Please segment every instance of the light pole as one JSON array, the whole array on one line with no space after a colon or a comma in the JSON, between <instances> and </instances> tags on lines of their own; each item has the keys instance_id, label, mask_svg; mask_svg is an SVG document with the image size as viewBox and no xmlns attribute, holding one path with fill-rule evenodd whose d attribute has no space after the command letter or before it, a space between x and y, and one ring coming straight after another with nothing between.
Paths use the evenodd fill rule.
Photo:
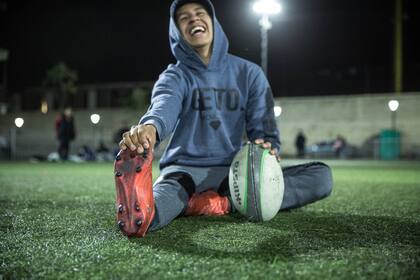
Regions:
<instances>
[{"instance_id":1,"label":"light pole","mask_svg":"<svg viewBox=\"0 0 420 280\"><path fill-rule=\"evenodd\" d=\"M22 127L24 123L24 119L20 117L19 117L14 120L14 122L15 126L12 126L10 130L10 154L11 160L15 160L17 157L16 158L17 150L17 141L16 137L17 133L17 129L21 128Z\"/></svg>"},{"instance_id":2,"label":"light pole","mask_svg":"<svg viewBox=\"0 0 420 280\"><path fill-rule=\"evenodd\" d=\"M9 55L9 51L6 49L4 49L0 48L0 65L3 64L2 66L3 68L3 77L0 78L1 82L2 81L0 85L0 99L2 99L6 97L7 85L7 68L8 70L7 63Z\"/></svg>"},{"instance_id":3,"label":"light pole","mask_svg":"<svg viewBox=\"0 0 420 280\"><path fill-rule=\"evenodd\" d=\"M93 126L94 140L94 146L95 144L94 149L97 146L98 142L97 137L98 139L96 127L99 122L100 122L100 117L101 119L100 115L95 113L90 116L90 119L94 127Z\"/></svg>"},{"instance_id":4,"label":"light pole","mask_svg":"<svg viewBox=\"0 0 420 280\"><path fill-rule=\"evenodd\" d=\"M390 100L388 103L388 108L390 109L391 113L391 127L393 131L396 131L396 113L398 109L399 105L399 102L396 100Z\"/></svg>"},{"instance_id":5,"label":"light pole","mask_svg":"<svg viewBox=\"0 0 420 280\"><path fill-rule=\"evenodd\" d=\"M394 21L395 26L394 37L394 87L395 93L400 94L403 90L403 33L403 0L395 0L395 17Z\"/></svg>"},{"instance_id":6,"label":"light pole","mask_svg":"<svg viewBox=\"0 0 420 280\"><path fill-rule=\"evenodd\" d=\"M391 129L383 130L381 134L380 151L382 159L398 159L400 154L400 134L397 130L396 119L397 118L396 114L400 103L396 100L390 100L388 103L388 107L391 112Z\"/></svg>"},{"instance_id":7,"label":"light pole","mask_svg":"<svg viewBox=\"0 0 420 280\"><path fill-rule=\"evenodd\" d=\"M265 74L267 75L267 70L268 58L267 60L268 52L268 32L272 27L269 17L276 14L280 13L283 7L275 0L259 0L253 4L253 11L261 16L259 22L261 29L261 66Z\"/></svg>"}]
</instances>

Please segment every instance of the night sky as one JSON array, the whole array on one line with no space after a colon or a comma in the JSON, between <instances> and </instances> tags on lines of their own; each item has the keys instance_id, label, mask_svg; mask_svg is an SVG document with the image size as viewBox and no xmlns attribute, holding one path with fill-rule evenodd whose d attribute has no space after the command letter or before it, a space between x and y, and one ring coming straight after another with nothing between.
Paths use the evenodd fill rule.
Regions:
<instances>
[{"instance_id":1,"label":"night sky","mask_svg":"<svg viewBox=\"0 0 420 280\"><path fill-rule=\"evenodd\" d=\"M112 1L38 1L0 0L0 47L9 49L8 78L10 93L21 91L28 87L40 86L48 68L62 60L78 73L80 83L139 81L155 80L168 64L175 62L170 51L168 42L169 0L137 1L126 0ZM394 0L282 0L283 13L273 19L273 29L269 31L269 55L268 76L275 95L282 96L393 92L393 72ZM260 36L257 16L252 13L250 0L213 0L217 15L230 41L230 52L260 64ZM420 40L416 40L420 32L420 12L418 0L404 0L404 91L420 91Z\"/></svg>"}]
</instances>

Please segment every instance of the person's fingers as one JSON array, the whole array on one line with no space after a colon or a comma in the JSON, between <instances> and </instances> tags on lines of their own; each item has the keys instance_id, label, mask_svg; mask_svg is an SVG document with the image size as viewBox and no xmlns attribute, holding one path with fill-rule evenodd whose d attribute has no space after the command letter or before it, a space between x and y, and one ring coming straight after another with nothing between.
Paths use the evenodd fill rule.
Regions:
<instances>
[{"instance_id":1,"label":"person's fingers","mask_svg":"<svg viewBox=\"0 0 420 280\"><path fill-rule=\"evenodd\" d=\"M138 150L141 154L142 153L149 148L149 145L146 135L143 134L141 138L138 140L140 141L140 145L138 146Z\"/></svg>"},{"instance_id":2,"label":"person's fingers","mask_svg":"<svg viewBox=\"0 0 420 280\"><path fill-rule=\"evenodd\" d=\"M258 145L263 144L264 143L264 139L257 139L253 141L255 142L254 143Z\"/></svg>"},{"instance_id":3,"label":"person's fingers","mask_svg":"<svg viewBox=\"0 0 420 280\"><path fill-rule=\"evenodd\" d=\"M137 140L136 146L137 152L138 153L140 154L144 152L144 146L143 148L144 138L144 129L143 131L141 124L140 126L136 128L135 132Z\"/></svg>"},{"instance_id":4,"label":"person's fingers","mask_svg":"<svg viewBox=\"0 0 420 280\"><path fill-rule=\"evenodd\" d=\"M132 150L133 152L136 148L136 147L132 141L130 137L130 132L125 132L123 135L123 140L122 140L126 146Z\"/></svg>"},{"instance_id":5,"label":"person's fingers","mask_svg":"<svg viewBox=\"0 0 420 280\"><path fill-rule=\"evenodd\" d=\"M270 154L273 155L277 155L277 150L278 149L274 148L270 150Z\"/></svg>"},{"instance_id":6,"label":"person's fingers","mask_svg":"<svg viewBox=\"0 0 420 280\"><path fill-rule=\"evenodd\" d=\"M133 151L137 151L139 153L144 153L145 149L153 148L156 142L156 128L152 125L144 125L139 125L131 127L130 131L123 133L123 140L119 143L120 147L124 150L128 148Z\"/></svg>"},{"instance_id":7,"label":"person's fingers","mask_svg":"<svg viewBox=\"0 0 420 280\"><path fill-rule=\"evenodd\" d=\"M139 145L138 128L136 127L132 127L130 131L130 138L135 147L131 150L135 150Z\"/></svg>"},{"instance_id":8,"label":"person's fingers","mask_svg":"<svg viewBox=\"0 0 420 280\"><path fill-rule=\"evenodd\" d=\"M269 142L265 142L262 144L263 148L268 149L272 148L271 147L271 143Z\"/></svg>"},{"instance_id":9,"label":"person's fingers","mask_svg":"<svg viewBox=\"0 0 420 280\"><path fill-rule=\"evenodd\" d=\"M147 139L149 144L152 149L156 143L156 135L153 131L149 131L149 133L147 135Z\"/></svg>"},{"instance_id":10,"label":"person's fingers","mask_svg":"<svg viewBox=\"0 0 420 280\"><path fill-rule=\"evenodd\" d=\"M119 145L120 149L125 150L127 149L127 147L125 143L124 144L124 140L121 140L119 143Z\"/></svg>"},{"instance_id":11,"label":"person's fingers","mask_svg":"<svg viewBox=\"0 0 420 280\"><path fill-rule=\"evenodd\" d=\"M145 149L148 149L148 144L149 146L147 139L147 132L144 125L140 125L136 127L135 132L137 140L136 147L137 145L137 150L139 153L143 153Z\"/></svg>"},{"instance_id":12,"label":"person's fingers","mask_svg":"<svg viewBox=\"0 0 420 280\"><path fill-rule=\"evenodd\" d=\"M154 147L156 143L156 130L155 126L151 125L146 125L145 128L147 131L146 137L148 142L149 147L153 150Z\"/></svg>"},{"instance_id":13,"label":"person's fingers","mask_svg":"<svg viewBox=\"0 0 420 280\"><path fill-rule=\"evenodd\" d=\"M148 149L149 147L149 143L147 139L147 131L144 125L139 125L132 129L130 135L132 140L136 147L138 152L141 153L143 153L145 149Z\"/></svg>"},{"instance_id":14,"label":"person's fingers","mask_svg":"<svg viewBox=\"0 0 420 280\"><path fill-rule=\"evenodd\" d=\"M156 143L156 137L150 136L152 137L148 138L148 142L150 143L150 146L153 152L154 148L154 147Z\"/></svg>"}]
</instances>

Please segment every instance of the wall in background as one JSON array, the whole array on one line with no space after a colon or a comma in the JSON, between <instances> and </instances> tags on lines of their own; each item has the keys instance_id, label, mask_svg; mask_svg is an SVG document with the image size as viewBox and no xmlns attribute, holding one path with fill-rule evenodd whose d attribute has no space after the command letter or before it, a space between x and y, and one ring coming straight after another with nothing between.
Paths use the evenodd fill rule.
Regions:
<instances>
[{"instance_id":1,"label":"wall in background","mask_svg":"<svg viewBox=\"0 0 420 280\"><path fill-rule=\"evenodd\" d=\"M400 95L390 94L360 95L313 97L294 97L277 98L276 105L282 106L282 114L277 120L281 133L283 152L289 154L295 154L294 141L300 128L307 137L307 143L311 144L322 141L334 140L338 134L345 137L349 144L360 147L380 133L381 129L391 129L391 113L388 107L388 101L392 99L398 100L400 105L396 114L396 126L401 135L402 155L408 155L415 149L420 149L420 93L405 93Z\"/></svg>"},{"instance_id":2,"label":"wall in background","mask_svg":"<svg viewBox=\"0 0 420 280\"><path fill-rule=\"evenodd\" d=\"M279 98L274 101L282 107L282 115L276 119L281 132L282 148L282 153L286 155L295 154L294 141L299 129L303 130L307 138L308 145L321 141L332 140L339 134L344 136L350 144L358 147L379 133L382 129L391 128L391 113L387 106L389 99L398 99L400 104L397 114L397 128L401 133L402 155L406 156L420 149L420 93L406 93L401 95L387 94L316 97L291 97ZM22 112L0 116L0 136L9 141L9 130L13 123L14 118L21 116L26 120L23 127L17 130L17 158L27 158L32 155L41 155L46 156L57 149L57 142L55 138L54 121L58 112L50 112L44 115L40 112ZM143 113L129 109L101 109L94 112L83 110L74 112L77 131L77 139L72 145L71 153L77 153L78 149L83 145L97 146L101 138L109 148L115 146L113 140L114 134L122 125L124 121L129 125L135 124ZM100 125L94 126L90 121L90 113L97 113L101 115Z\"/></svg>"}]
</instances>

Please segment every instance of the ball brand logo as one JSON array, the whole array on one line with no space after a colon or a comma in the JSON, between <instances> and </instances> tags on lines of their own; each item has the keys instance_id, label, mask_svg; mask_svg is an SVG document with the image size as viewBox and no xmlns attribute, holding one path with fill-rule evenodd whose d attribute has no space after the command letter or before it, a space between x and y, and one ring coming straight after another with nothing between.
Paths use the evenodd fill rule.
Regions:
<instances>
[{"instance_id":1,"label":"ball brand logo","mask_svg":"<svg viewBox=\"0 0 420 280\"><path fill-rule=\"evenodd\" d=\"M238 179L238 171L239 161L235 161L234 163L233 174L233 180L234 196L236 200L239 205L243 205L241 203L241 199L239 190Z\"/></svg>"}]
</instances>

